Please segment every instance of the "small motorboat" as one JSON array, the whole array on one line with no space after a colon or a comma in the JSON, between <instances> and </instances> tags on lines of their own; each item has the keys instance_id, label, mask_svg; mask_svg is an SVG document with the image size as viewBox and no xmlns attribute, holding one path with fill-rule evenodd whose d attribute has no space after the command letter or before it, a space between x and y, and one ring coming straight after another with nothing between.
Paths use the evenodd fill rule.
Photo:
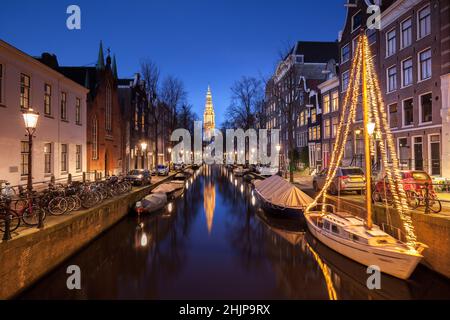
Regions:
<instances>
[{"instance_id":1,"label":"small motorboat","mask_svg":"<svg viewBox=\"0 0 450 320\"><path fill-rule=\"evenodd\" d=\"M277 175L271 177L263 180L254 181L254 192L256 197L261 201L263 209L273 213L279 216L288 216L303 217L303 212L313 201L313 199L289 182Z\"/></svg>"},{"instance_id":2,"label":"small motorboat","mask_svg":"<svg viewBox=\"0 0 450 320\"><path fill-rule=\"evenodd\" d=\"M192 167L192 169L196 171L197 170L199 169L199 165L197 164L193 164Z\"/></svg>"},{"instance_id":3,"label":"small motorboat","mask_svg":"<svg viewBox=\"0 0 450 320\"><path fill-rule=\"evenodd\" d=\"M353 260L366 266L377 265L382 272L401 279L408 279L416 267L423 257L421 253L427 247L421 243L417 243L416 247L412 248L382 230L375 224L368 230L364 219L352 215L346 212L336 212L335 207L330 204L322 205L318 204L317 207L326 206L327 210L325 213L320 210L315 211L311 210L305 214L308 228L312 235L328 247ZM328 208L332 208L332 212L328 212Z\"/></svg>"},{"instance_id":4,"label":"small motorboat","mask_svg":"<svg viewBox=\"0 0 450 320\"><path fill-rule=\"evenodd\" d=\"M136 210L139 214L142 213L152 213L162 209L166 206L167 202L167 195L164 193L151 193L141 200L136 203Z\"/></svg>"}]
</instances>

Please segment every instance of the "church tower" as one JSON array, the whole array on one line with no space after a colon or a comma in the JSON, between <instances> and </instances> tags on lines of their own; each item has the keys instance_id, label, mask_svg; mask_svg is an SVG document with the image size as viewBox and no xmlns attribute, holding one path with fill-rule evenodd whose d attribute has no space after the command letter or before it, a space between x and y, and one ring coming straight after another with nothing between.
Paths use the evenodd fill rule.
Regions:
<instances>
[{"instance_id":1,"label":"church tower","mask_svg":"<svg viewBox=\"0 0 450 320\"><path fill-rule=\"evenodd\" d=\"M212 96L211 91L209 85L208 87L208 91L207 91L205 108L203 122L203 128L205 133L209 132L215 128L215 117L212 99Z\"/></svg>"}]
</instances>

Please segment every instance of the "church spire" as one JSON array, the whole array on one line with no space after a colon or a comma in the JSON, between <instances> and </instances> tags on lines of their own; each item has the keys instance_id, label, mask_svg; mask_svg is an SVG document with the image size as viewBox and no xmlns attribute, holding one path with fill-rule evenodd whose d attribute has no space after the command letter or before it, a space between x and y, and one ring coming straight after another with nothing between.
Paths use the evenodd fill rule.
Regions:
<instances>
[{"instance_id":1,"label":"church spire","mask_svg":"<svg viewBox=\"0 0 450 320\"><path fill-rule=\"evenodd\" d=\"M209 131L215 128L215 116L213 104L212 99L212 95L211 90L209 85L208 88L206 96L206 101L204 115L204 127L205 131Z\"/></svg>"},{"instance_id":2,"label":"church spire","mask_svg":"<svg viewBox=\"0 0 450 320\"><path fill-rule=\"evenodd\" d=\"M104 59L104 55L102 41L100 41L100 45L99 49L98 60L96 66L97 69L100 70L104 69L105 67Z\"/></svg>"}]
</instances>

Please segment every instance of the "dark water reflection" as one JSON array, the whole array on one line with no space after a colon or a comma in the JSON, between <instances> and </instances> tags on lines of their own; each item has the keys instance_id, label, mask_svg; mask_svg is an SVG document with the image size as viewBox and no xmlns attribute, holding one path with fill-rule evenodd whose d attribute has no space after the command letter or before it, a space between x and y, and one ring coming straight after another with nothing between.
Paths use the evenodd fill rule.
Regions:
<instances>
[{"instance_id":1,"label":"dark water reflection","mask_svg":"<svg viewBox=\"0 0 450 320\"><path fill-rule=\"evenodd\" d=\"M273 218L254 205L250 186L220 167L203 167L190 183L187 192L173 204L173 211L144 217L139 221L137 217L130 216L122 221L18 298L29 299L236 299L410 299L450 298L450 282L422 267L418 269L407 283L384 275L381 282L382 290L372 291L365 286L367 275L364 267L345 258L323 246L310 236L299 222ZM70 265L79 265L82 273L82 291L69 291L66 287L66 268Z\"/></svg>"}]
</instances>

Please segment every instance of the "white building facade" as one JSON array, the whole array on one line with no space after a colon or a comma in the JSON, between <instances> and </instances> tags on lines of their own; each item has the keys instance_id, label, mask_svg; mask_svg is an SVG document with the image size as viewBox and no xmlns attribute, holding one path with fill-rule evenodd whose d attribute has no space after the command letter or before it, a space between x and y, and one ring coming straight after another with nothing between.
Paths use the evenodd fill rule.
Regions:
<instances>
[{"instance_id":1,"label":"white building facade","mask_svg":"<svg viewBox=\"0 0 450 320\"><path fill-rule=\"evenodd\" d=\"M12 46L0 40L0 180L8 181L12 185L26 185L28 174L28 140L24 126L22 112L30 108L40 113L32 148L33 164L32 173L33 183L48 182L53 175L56 180L67 179L70 173L74 179L80 178L86 169L86 105L87 89Z\"/></svg>"}]
</instances>

